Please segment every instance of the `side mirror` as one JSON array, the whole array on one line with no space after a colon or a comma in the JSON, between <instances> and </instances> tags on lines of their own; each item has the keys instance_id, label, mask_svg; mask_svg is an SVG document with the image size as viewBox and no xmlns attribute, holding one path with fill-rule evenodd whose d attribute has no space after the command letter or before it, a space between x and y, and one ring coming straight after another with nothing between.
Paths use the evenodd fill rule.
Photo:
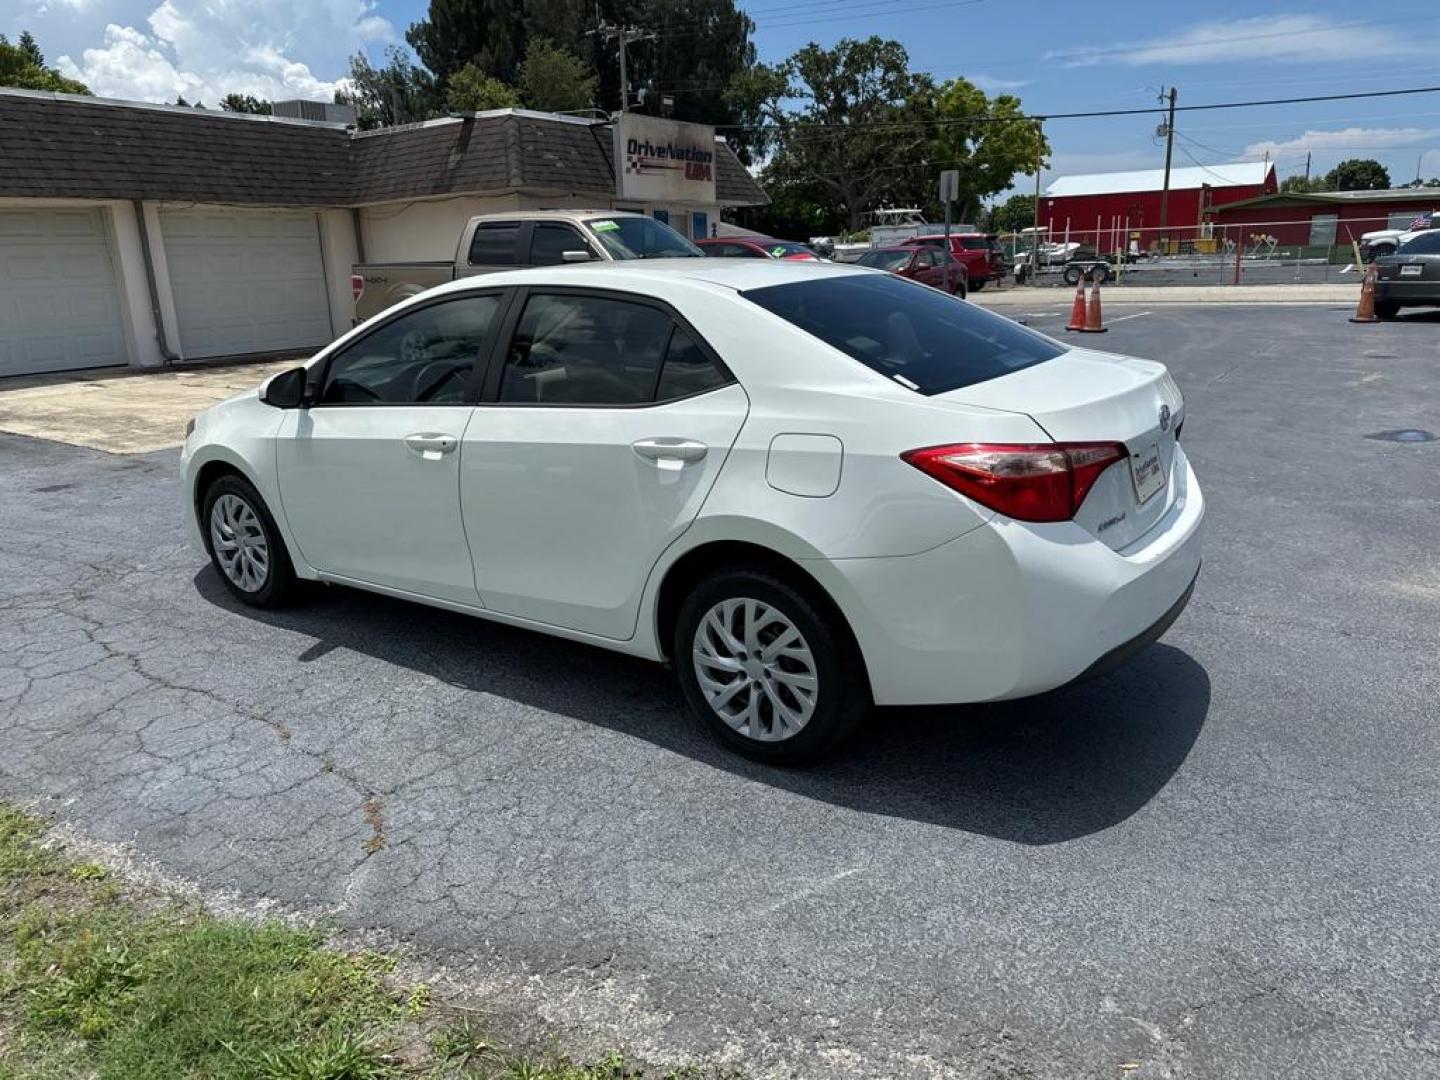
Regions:
<instances>
[{"instance_id":1,"label":"side mirror","mask_svg":"<svg viewBox=\"0 0 1440 1080\"><path fill-rule=\"evenodd\" d=\"M583 263L592 261L593 256L589 251L575 249L577 250L566 250L561 252L561 259L563 263Z\"/></svg>"},{"instance_id":2,"label":"side mirror","mask_svg":"<svg viewBox=\"0 0 1440 1080\"><path fill-rule=\"evenodd\" d=\"M280 409L292 409L300 407L304 402L307 370L303 367L297 367L281 373L272 378L261 393L261 399L264 403Z\"/></svg>"}]
</instances>

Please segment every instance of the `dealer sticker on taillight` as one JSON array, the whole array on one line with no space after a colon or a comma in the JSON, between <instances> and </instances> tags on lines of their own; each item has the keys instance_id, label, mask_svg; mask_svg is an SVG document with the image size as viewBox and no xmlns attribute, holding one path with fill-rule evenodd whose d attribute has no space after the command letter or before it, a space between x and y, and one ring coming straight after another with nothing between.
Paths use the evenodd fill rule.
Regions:
<instances>
[{"instance_id":1,"label":"dealer sticker on taillight","mask_svg":"<svg viewBox=\"0 0 1440 1080\"><path fill-rule=\"evenodd\" d=\"M1131 453L1130 462L1133 481L1139 502L1143 504L1165 488L1166 480L1157 444L1151 444L1142 450Z\"/></svg>"}]
</instances>

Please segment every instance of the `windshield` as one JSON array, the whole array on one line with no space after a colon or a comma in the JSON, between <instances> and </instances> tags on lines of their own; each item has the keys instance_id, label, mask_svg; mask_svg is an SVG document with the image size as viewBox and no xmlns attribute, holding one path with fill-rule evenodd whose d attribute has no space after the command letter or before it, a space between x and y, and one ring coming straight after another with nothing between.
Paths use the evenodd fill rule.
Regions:
<instances>
[{"instance_id":1,"label":"windshield","mask_svg":"<svg viewBox=\"0 0 1440 1080\"><path fill-rule=\"evenodd\" d=\"M651 218L639 216L616 216L618 217L589 219L586 223L611 257L618 260L679 257L703 257L703 251L669 226Z\"/></svg>"},{"instance_id":2,"label":"windshield","mask_svg":"<svg viewBox=\"0 0 1440 1080\"><path fill-rule=\"evenodd\" d=\"M856 261L859 265L886 270L893 272L905 268L912 254L908 251L881 251L864 253Z\"/></svg>"},{"instance_id":3,"label":"windshield","mask_svg":"<svg viewBox=\"0 0 1440 1080\"><path fill-rule=\"evenodd\" d=\"M856 274L748 290L741 295L874 370L924 395L935 395L978 383L1044 362L1066 352L1062 345L1017 323L922 285L891 276Z\"/></svg>"},{"instance_id":4,"label":"windshield","mask_svg":"<svg viewBox=\"0 0 1440 1080\"><path fill-rule=\"evenodd\" d=\"M801 255L814 257L815 253L812 249L797 242L766 240L764 241L757 241L767 252L772 257L779 258L787 256Z\"/></svg>"}]
</instances>

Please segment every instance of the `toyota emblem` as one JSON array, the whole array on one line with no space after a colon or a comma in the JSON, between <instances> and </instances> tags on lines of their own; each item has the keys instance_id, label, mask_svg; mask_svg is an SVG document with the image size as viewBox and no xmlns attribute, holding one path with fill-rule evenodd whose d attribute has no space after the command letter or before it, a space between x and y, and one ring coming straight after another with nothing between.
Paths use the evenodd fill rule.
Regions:
<instances>
[{"instance_id":1,"label":"toyota emblem","mask_svg":"<svg viewBox=\"0 0 1440 1080\"><path fill-rule=\"evenodd\" d=\"M1159 411L1159 424L1161 432L1169 430L1172 415L1170 407L1166 404L1162 404Z\"/></svg>"}]
</instances>

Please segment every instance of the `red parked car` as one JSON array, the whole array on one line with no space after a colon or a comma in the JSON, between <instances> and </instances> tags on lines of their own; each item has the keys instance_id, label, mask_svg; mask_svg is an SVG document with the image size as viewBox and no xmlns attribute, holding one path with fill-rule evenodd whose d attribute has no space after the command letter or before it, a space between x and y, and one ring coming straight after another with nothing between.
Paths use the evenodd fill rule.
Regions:
<instances>
[{"instance_id":1,"label":"red parked car","mask_svg":"<svg viewBox=\"0 0 1440 1080\"><path fill-rule=\"evenodd\" d=\"M946 264L949 263L949 292L963 299L968 293L968 276L964 264L950 257L942 248L922 245L870 249L854 260L857 264L887 271L941 289L946 287Z\"/></svg>"},{"instance_id":2,"label":"red parked car","mask_svg":"<svg viewBox=\"0 0 1440 1080\"><path fill-rule=\"evenodd\" d=\"M997 237L993 234L952 232L949 237L951 254L965 266L970 286L978 291L989 281L1002 282L1009 272L1006 254ZM944 248L946 236L942 233L921 235L902 241L907 246L930 246Z\"/></svg>"},{"instance_id":3,"label":"red parked car","mask_svg":"<svg viewBox=\"0 0 1440 1080\"><path fill-rule=\"evenodd\" d=\"M694 241L708 257L736 257L771 258L800 261L818 261L818 256L813 250L799 243L762 237L729 237L725 238L707 238Z\"/></svg>"}]
</instances>

